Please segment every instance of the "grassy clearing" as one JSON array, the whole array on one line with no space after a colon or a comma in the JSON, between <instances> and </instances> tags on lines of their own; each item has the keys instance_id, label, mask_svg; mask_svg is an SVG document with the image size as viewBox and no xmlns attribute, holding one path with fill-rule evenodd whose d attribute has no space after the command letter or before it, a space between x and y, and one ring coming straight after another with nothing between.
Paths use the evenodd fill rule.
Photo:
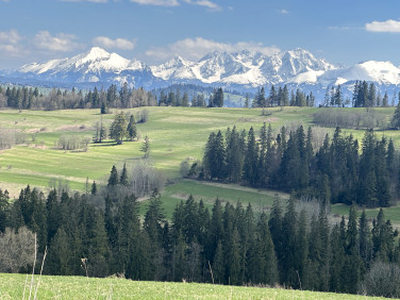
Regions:
<instances>
[{"instance_id":1,"label":"grassy clearing","mask_svg":"<svg viewBox=\"0 0 400 300\"><path fill-rule=\"evenodd\" d=\"M256 211L267 210L272 203L274 192L254 190L232 185L222 185L180 180L179 167L182 160L189 158L193 160L202 158L204 145L211 131L224 130L228 127L249 130L252 125L257 132L264 122L271 123L273 131L277 133L282 125L296 128L299 124L312 125L312 116L319 108L307 108L291 107L266 109L267 115L262 116L262 109L226 108L146 107L149 112L149 122L137 125L142 137L148 134L151 144L150 159L158 169L162 170L169 181L176 183L166 187L163 197L166 212L170 216L177 203L192 194L196 199L203 199L207 205L211 206L216 197L235 204L239 199L245 207L250 202ZM90 144L88 152L76 151L65 151L53 148L61 135L72 134L82 137L91 137L94 132L93 128L96 122L100 121L99 109L93 110L34 111L0 110L0 128L14 128L25 132L26 144L17 146L12 149L0 151L0 188L9 190L12 196L18 196L19 190L28 184L45 189L49 186L50 181L56 179L67 181L72 189L84 191L86 179L100 183L106 181L113 163L120 167L125 162L130 163L141 159L143 155L139 150L142 142L126 142L118 147L111 141L100 144ZM400 223L400 207L396 207L385 209L386 216L396 223ZM378 138L382 135L394 138L395 146L400 147L400 134L396 131L377 131ZM347 133L351 133L361 141L365 130L342 130ZM334 206L332 212L348 215L348 207ZM388 121L394 112L394 108L376 108L386 114ZM111 124L114 114L103 115L103 122L107 127ZM135 115L140 109L123 110ZM367 213L372 217L376 216L376 212L372 210ZM334 128L323 128L322 131L333 132ZM320 134L322 139L325 134Z\"/></svg>"},{"instance_id":2,"label":"grassy clearing","mask_svg":"<svg viewBox=\"0 0 400 300\"><path fill-rule=\"evenodd\" d=\"M240 201L245 208L249 203L256 213L263 211L269 211L272 205L275 195L279 195L282 199L287 199L289 195L282 193L273 191L259 190L231 184L226 184L214 183L203 181L183 180L175 184L167 186L164 191L162 197L165 213L166 211L168 217L172 217L172 213L178 203L184 201L191 195L197 200L202 199L206 207L207 207L211 210L217 197L220 199L223 205L228 202L235 205ZM141 204L142 213L145 213L146 201Z\"/></svg>"},{"instance_id":3,"label":"grassy clearing","mask_svg":"<svg viewBox=\"0 0 400 300\"><path fill-rule=\"evenodd\" d=\"M42 276L40 280L40 285L38 291L38 299L364 299L367 297L353 295L304 291L286 290L282 289L247 287L225 286L208 284L186 283L176 283L135 281L113 278L100 279L94 278L59 276ZM27 295L29 295L29 286L26 285L26 275L20 274L0 274L0 299L22 299L25 286ZM38 277L34 277L37 283ZM369 299L380 299L378 298L368 298Z\"/></svg>"},{"instance_id":4,"label":"grassy clearing","mask_svg":"<svg viewBox=\"0 0 400 300\"><path fill-rule=\"evenodd\" d=\"M49 178L56 178L71 181L71 187L82 190L87 177L91 180L104 181L113 164L121 165L125 162L130 162L141 158L142 154L139 150L142 142L128 142L116 147L112 142L100 144L91 144L88 152L72 151L64 151L53 148L61 135L72 134L84 137L93 135L93 126L100 118L99 110L70 110L46 112L40 111L26 111L6 110L0 112L0 127L15 128L24 132L28 144L16 146L10 150L3 150L0 154L0 182L2 188L8 188L8 184L18 184L22 187L28 183L22 178L20 174L31 175L36 178L31 182L36 186L43 187L48 187ZM179 163L187 157L198 159L202 157L204 145L211 131L224 130L235 125L240 129L248 130L252 126L258 130L264 122L271 122L274 129L278 130L283 125L298 119L304 123L310 120L314 109L298 108L285 108L282 112L277 108L271 109L272 115L266 116L261 116L261 110L257 109L216 108L211 109L195 108L149 107L150 117L147 123L137 125L142 136L149 135L151 143L151 159L157 168L163 170L169 180L176 180L179 176ZM113 114L103 116L104 125L108 126L112 122ZM126 113L135 113L140 109L129 109Z\"/></svg>"}]
</instances>

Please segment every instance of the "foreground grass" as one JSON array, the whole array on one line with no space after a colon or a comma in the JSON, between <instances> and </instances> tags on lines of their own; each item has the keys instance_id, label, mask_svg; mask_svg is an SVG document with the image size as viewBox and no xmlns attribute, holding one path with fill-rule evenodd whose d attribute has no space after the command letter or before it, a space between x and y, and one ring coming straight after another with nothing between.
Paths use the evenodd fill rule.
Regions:
<instances>
[{"instance_id":1,"label":"foreground grass","mask_svg":"<svg viewBox=\"0 0 400 300\"><path fill-rule=\"evenodd\" d=\"M93 278L61 276L42 276L40 279L40 284L37 295L39 299L364 299L367 297L353 295L290 290L267 288L245 287L227 286L206 284L188 283L176 283L133 281L124 279L110 278L103 279ZM22 299L25 291L25 297L28 298L30 285L30 275L17 274L0 274L0 299ZM39 279L36 275L35 280L36 285Z\"/></svg>"}]
</instances>

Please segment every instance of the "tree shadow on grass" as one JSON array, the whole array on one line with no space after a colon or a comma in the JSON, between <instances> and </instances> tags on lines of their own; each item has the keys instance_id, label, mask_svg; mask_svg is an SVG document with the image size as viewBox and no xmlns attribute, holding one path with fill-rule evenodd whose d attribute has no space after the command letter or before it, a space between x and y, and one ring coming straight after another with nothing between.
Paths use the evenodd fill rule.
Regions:
<instances>
[{"instance_id":1,"label":"tree shadow on grass","mask_svg":"<svg viewBox=\"0 0 400 300\"><path fill-rule=\"evenodd\" d=\"M115 142L106 142L102 143L97 143L91 144L91 147L108 147L117 146L119 145Z\"/></svg>"}]
</instances>

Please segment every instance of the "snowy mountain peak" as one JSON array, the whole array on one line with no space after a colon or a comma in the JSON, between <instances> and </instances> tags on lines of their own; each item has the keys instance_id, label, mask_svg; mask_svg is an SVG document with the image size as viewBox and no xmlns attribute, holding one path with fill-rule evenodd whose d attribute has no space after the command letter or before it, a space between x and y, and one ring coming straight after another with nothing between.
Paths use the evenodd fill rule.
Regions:
<instances>
[{"instance_id":1,"label":"snowy mountain peak","mask_svg":"<svg viewBox=\"0 0 400 300\"><path fill-rule=\"evenodd\" d=\"M89 62L90 60L93 61L99 59L106 59L110 57L110 53L103 49L99 47L92 47L88 52L84 54L84 56Z\"/></svg>"},{"instance_id":2,"label":"snowy mountain peak","mask_svg":"<svg viewBox=\"0 0 400 300\"><path fill-rule=\"evenodd\" d=\"M22 67L13 73L7 73L7 75L27 81L31 79L64 84L91 83L105 86L112 83L122 84L126 82L131 85L149 88L163 87L175 83L190 83L204 85L211 84L215 86L233 87L239 89L246 88L256 88L263 85L280 84L302 85L326 87L330 85L345 84L350 85L356 80L364 80L386 85L400 85L400 69L390 62L368 61L348 67L338 67L316 57L310 51L300 48L268 56L256 51L245 49L232 53L228 52L216 51L209 53L196 62L189 61L179 56L159 65L149 66L137 60L129 60L115 53L110 53L100 47L93 47L89 51L77 55L71 58L56 59L43 63L33 63Z\"/></svg>"}]
</instances>

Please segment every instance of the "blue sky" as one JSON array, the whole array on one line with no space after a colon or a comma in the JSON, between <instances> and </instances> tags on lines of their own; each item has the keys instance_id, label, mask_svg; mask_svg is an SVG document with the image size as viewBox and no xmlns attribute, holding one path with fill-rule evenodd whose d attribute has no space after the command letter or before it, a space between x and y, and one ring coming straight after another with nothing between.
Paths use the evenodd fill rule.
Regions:
<instances>
[{"instance_id":1,"label":"blue sky","mask_svg":"<svg viewBox=\"0 0 400 300\"><path fill-rule=\"evenodd\" d=\"M214 50L234 52L245 48L260 51L266 54L289 50L299 47L309 50L316 56L332 63L342 63L348 65L366 60L389 60L400 66L400 0L335 0L302 0L124 0L0 0L0 69L17 67L34 61L41 62L51 59L69 57L88 50L94 46L99 46L109 51L116 52L129 59L138 59L150 64L162 62L177 55L194 61Z\"/></svg>"}]
</instances>

